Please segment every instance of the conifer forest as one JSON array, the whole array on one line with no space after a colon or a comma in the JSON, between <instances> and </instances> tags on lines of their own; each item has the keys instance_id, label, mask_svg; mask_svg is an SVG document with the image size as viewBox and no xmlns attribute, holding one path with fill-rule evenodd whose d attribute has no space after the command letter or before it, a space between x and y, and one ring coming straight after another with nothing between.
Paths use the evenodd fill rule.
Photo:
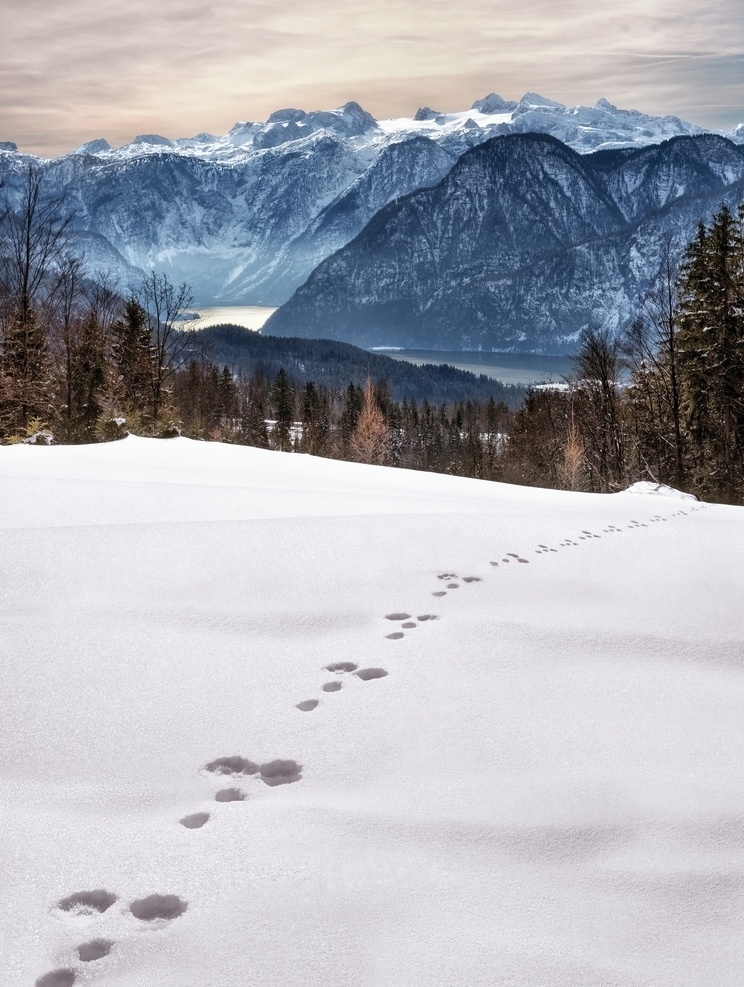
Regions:
<instances>
[{"instance_id":1,"label":"conifer forest","mask_svg":"<svg viewBox=\"0 0 744 987\"><path fill-rule=\"evenodd\" d=\"M573 372L561 385L539 385L526 391L435 366L417 369L368 354L366 365L355 362L349 345L306 340L307 361L290 354L287 340L261 341L272 356L257 354L249 366L239 366L240 331L225 327L218 348L208 335L184 330L183 316L194 306L190 289L153 270L131 286L91 269L68 249L73 218L62 199L46 195L42 173L30 166L22 198L0 203L0 442L85 443L118 439L129 433L166 437L177 435L321 456L569 490L611 493L641 479L668 484L711 501L744 503L744 206L734 213L724 206L681 253L667 242L650 293L638 301L636 318L618 336L599 324L585 329L578 343Z\"/></svg>"}]
</instances>

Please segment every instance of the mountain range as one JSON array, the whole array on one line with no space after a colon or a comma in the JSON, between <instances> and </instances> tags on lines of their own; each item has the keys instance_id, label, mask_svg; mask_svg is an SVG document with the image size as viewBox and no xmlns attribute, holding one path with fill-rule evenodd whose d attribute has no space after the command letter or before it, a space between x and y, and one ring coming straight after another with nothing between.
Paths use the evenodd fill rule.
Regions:
<instances>
[{"instance_id":1,"label":"mountain range","mask_svg":"<svg viewBox=\"0 0 744 987\"><path fill-rule=\"evenodd\" d=\"M552 353L574 350L580 330L592 324L620 330L638 310L655 276L665 240L681 249L694 234L697 224L725 203L734 209L744 198L744 148L715 135L681 137L647 148L596 152L583 157L550 136L529 134L494 138L463 155L441 183L388 204L353 241L320 264L303 286L266 322L265 331L275 335L320 335L362 345L477 350L526 350Z\"/></svg>"},{"instance_id":2,"label":"mountain range","mask_svg":"<svg viewBox=\"0 0 744 987\"><path fill-rule=\"evenodd\" d=\"M198 303L284 306L272 321L272 331L295 335L330 334L353 342L502 347L517 345L562 348L591 312L609 313L615 324L625 318L643 278L634 272L647 265L644 253L669 232L682 241L701 217L725 196L736 198L744 128L714 137L674 116L653 117L600 100L594 107L569 107L530 92L517 102L492 94L453 114L423 107L411 118L379 121L353 101L333 111L278 110L265 123L239 122L222 138L207 134L177 140L145 133L119 149L98 138L59 158L41 159L21 153L9 142L0 143L0 175L11 201L31 162L44 169L48 191L63 194L75 217L75 238L90 267L116 271L124 285L155 268L191 285ZM427 270L424 237L437 242L435 266ZM500 160L515 173L514 182L496 178ZM469 198L462 180L483 186ZM550 276L561 289L554 305ZM443 197L454 196L450 218ZM538 257L543 276L533 270ZM532 140L535 133L554 140Z\"/></svg>"}]
</instances>

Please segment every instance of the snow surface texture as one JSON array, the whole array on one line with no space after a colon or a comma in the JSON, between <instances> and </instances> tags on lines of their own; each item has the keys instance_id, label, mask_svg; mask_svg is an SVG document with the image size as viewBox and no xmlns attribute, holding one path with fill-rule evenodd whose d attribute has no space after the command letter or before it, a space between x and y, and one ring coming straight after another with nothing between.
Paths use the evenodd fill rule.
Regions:
<instances>
[{"instance_id":1,"label":"snow surface texture","mask_svg":"<svg viewBox=\"0 0 744 987\"><path fill-rule=\"evenodd\" d=\"M744 968L744 864L743 511L682 500L670 492L600 496L551 492L206 443L130 438L107 446L0 448L2 718L0 724L3 839L0 845L0 962L4 987L93 984L109 987L349 987L500 987L740 987Z\"/></svg>"}]
</instances>

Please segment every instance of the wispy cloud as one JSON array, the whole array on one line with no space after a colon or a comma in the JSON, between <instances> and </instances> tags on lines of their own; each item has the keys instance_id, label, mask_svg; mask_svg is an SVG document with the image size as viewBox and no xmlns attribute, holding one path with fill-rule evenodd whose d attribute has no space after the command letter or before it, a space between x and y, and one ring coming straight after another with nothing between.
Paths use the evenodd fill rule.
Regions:
<instances>
[{"instance_id":1,"label":"wispy cloud","mask_svg":"<svg viewBox=\"0 0 744 987\"><path fill-rule=\"evenodd\" d=\"M16 140L24 149L57 154L99 134L118 144L145 130L179 136L204 130L224 132L238 119L262 119L279 106L329 107L354 97L379 116L410 114L423 102L443 109L463 108L493 89L513 98L533 89L568 103L590 102L604 95L616 103L655 112L672 112L710 126L732 125L744 119L744 6L740 0L623 0L612 9L588 0L434 0L384 0L374 5L356 0L288 0L280 5L268 0L189 2L177 0L71 0L52 7L47 0L4 0L0 52L0 139Z\"/></svg>"}]
</instances>

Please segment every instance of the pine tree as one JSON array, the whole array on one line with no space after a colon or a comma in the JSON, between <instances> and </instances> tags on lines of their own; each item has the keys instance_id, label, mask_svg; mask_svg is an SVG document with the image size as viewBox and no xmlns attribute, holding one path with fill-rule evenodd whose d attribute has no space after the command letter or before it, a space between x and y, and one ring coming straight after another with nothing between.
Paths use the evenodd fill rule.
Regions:
<instances>
[{"instance_id":1,"label":"pine tree","mask_svg":"<svg viewBox=\"0 0 744 987\"><path fill-rule=\"evenodd\" d=\"M338 452L341 458L352 458L351 441L357 426L363 403L363 391L350 382L344 393L344 405L339 420L338 434L340 446Z\"/></svg>"},{"instance_id":2,"label":"pine tree","mask_svg":"<svg viewBox=\"0 0 744 987\"><path fill-rule=\"evenodd\" d=\"M121 318L114 321L111 326L112 342L112 358L122 400L127 411L136 411L146 417L151 407L151 373L154 356L150 336L147 314L136 298L130 297L125 303Z\"/></svg>"},{"instance_id":3,"label":"pine tree","mask_svg":"<svg viewBox=\"0 0 744 987\"><path fill-rule=\"evenodd\" d=\"M284 367L279 369L272 390L272 401L275 423L272 435L273 447L282 451L292 451L292 438L291 433L294 416L294 394Z\"/></svg>"},{"instance_id":4,"label":"pine tree","mask_svg":"<svg viewBox=\"0 0 744 987\"><path fill-rule=\"evenodd\" d=\"M679 357L682 410L689 439L689 471L694 487L705 496L720 496L729 501L741 501L744 476L744 281L744 244L742 236L742 212L736 220L725 205L714 218L709 229L702 225L686 253L680 284Z\"/></svg>"},{"instance_id":5,"label":"pine tree","mask_svg":"<svg viewBox=\"0 0 744 987\"><path fill-rule=\"evenodd\" d=\"M71 430L70 438L75 441L93 441L97 422L105 407L109 391L109 369L106 357L104 335L93 311L89 311L81 320L80 328L72 348L71 361L72 385L69 391L72 401L71 414L68 419Z\"/></svg>"},{"instance_id":6,"label":"pine tree","mask_svg":"<svg viewBox=\"0 0 744 987\"><path fill-rule=\"evenodd\" d=\"M305 386L302 398L302 428L301 451L318 456L327 456L330 448L330 415L328 397L325 389L318 389L312 381L308 381Z\"/></svg>"},{"instance_id":7,"label":"pine tree","mask_svg":"<svg viewBox=\"0 0 744 987\"><path fill-rule=\"evenodd\" d=\"M47 423L53 410L52 393L52 368L44 325L31 307L17 309L5 323L0 360L0 432L9 435L25 429L31 419L39 419Z\"/></svg>"}]
</instances>

